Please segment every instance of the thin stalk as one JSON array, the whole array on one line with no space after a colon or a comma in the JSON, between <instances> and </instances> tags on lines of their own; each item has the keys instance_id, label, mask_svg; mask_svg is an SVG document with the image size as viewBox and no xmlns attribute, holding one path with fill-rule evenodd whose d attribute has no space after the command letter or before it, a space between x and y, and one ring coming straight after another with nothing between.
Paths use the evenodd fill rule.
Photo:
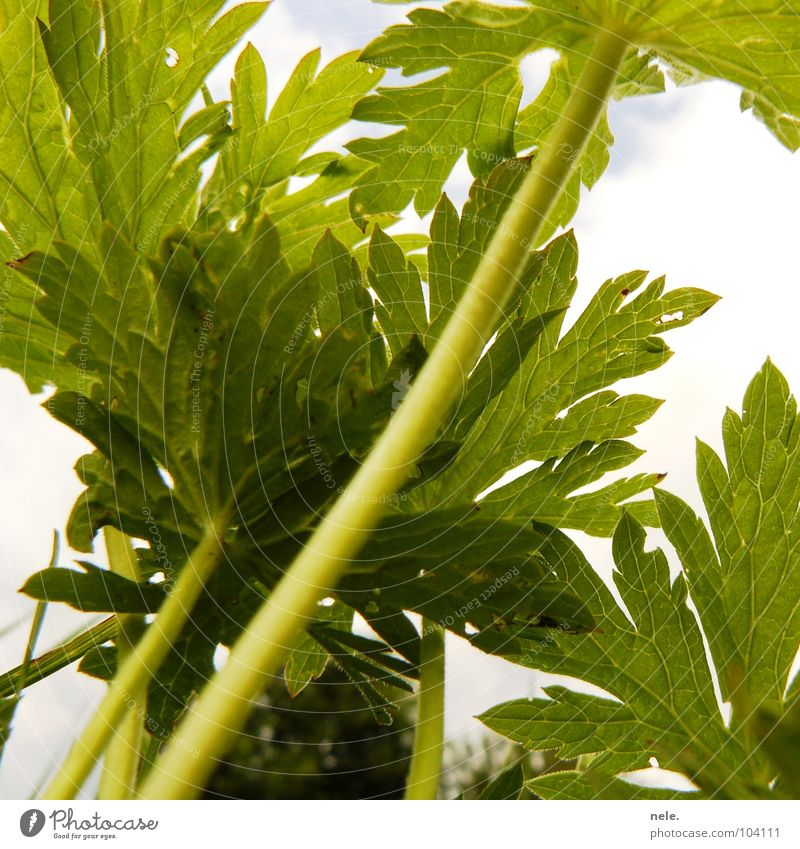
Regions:
<instances>
[{"instance_id":1,"label":"thin stalk","mask_svg":"<svg viewBox=\"0 0 800 849\"><path fill-rule=\"evenodd\" d=\"M42 799L71 799L80 788L103 753L112 735L126 713L129 703L140 698L185 624L208 579L222 556L221 539L230 519L227 511L209 526L178 577L174 589L162 605L153 624L147 628L142 638L119 668L105 696L80 737L73 746L57 774L45 791Z\"/></svg>"},{"instance_id":2,"label":"thin stalk","mask_svg":"<svg viewBox=\"0 0 800 849\"><path fill-rule=\"evenodd\" d=\"M607 103L628 45L615 33L599 32L594 49L562 113L536 156L526 177L504 214L470 284L410 392L356 474L235 645L224 668L206 685L142 787L142 795L151 798L192 797L201 789L215 762L245 721L254 700L283 661L303 628L312 618L318 601L335 587L343 571L379 521L389 497L406 482L419 457L432 440L462 392L467 375L476 364L518 282L549 213L568 180ZM186 758L185 751L193 751L197 757Z\"/></svg>"},{"instance_id":3,"label":"thin stalk","mask_svg":"<svg viewBox=\"0 0 800 849\"><path fill-rule=\"evenodd\" d=\"M29 682L29 677L37 642L43 626L48 605L47 601L39 601L36 606L22 663L19 669L19 675L16 682L16 698L20 698L22 692ZM51 558L48 568L52 569L56 568L59 556L60 542L58 532L54 530Z\"/></svg>"},{"instance_id":4,"label":"thin stalk","mask_svg":"<svg viewBox=\"0 0 800 849\"><path fill-rule=\"evenodd\" d=\"M99 788L99 798L120 800L132 798L135 789L143 737L145 709L145 700L140 696L126 702L124 714L113 734L106 753ZM111 571L137 582L141 579L134 550L127 538L115 528L109 526L104 529L104 537ZM118 664L123 663L132 653L144 630L144 618L140 615L125 614L118 617L118 630L116 640Z\"/></svg>"},{"instance_id":5,"label":"thin stalk","mask_svg":"<svg viewBox=\"0 0 800 849\"><path fill-rule=\"evenodd\" d=\"M79 633L64 643L34 659L0 675L0 699L13 695L24 686L28 686L44 679L83 657L88 651L114 638L117 631L117 617L112 616ZM24 681L24 685L19 682Z\"/></svg>"},{"instance_id":6,"label":"thin stalk","mask_svg":"<svg viewBox=\"0 0 800 849\"><path fill-rule=\"evenodd\" d=\"M445 649L445 631L441 626L423 618L420 652L420 679L417 703L418 711L411 765L407 781L405 799L410 800L436 800L441 776L444 746Z\"/></svg>"}]
</instances>

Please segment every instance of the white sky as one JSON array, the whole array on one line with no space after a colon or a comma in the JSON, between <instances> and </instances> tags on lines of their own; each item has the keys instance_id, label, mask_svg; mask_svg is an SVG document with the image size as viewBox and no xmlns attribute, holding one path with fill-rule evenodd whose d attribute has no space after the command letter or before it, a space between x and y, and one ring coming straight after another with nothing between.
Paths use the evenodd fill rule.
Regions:
<instances>
[{"instance_id":1,"label":"white sky","mask_svg":"<svg viewBox=\"0 0 800 849\"><path fill-rule=\"evenodd\" d=\"M738 110L738 93L731 87L716 83L643 100L629 100L614 109L610 120L617 139L610 171L584 202L574 224L581 254L578 302L582 305L605 278L639 267L666 274L670 286L696 285L722 295L723 301L696 323L665 336L676 354L665 367L636 381L635 390L668 400L634 441L649 452L638 465L643 469L670 473L666 486L698 506L693 470L695 435L720 448L719 426L726 404L738 409L746 384L769 353L796 389L800 386L798 269L800 265L797 206L800 189L800 160L791 157L758 123ZM77 436L48 417L14 374L0 371L0 468L4 472L0 499L0 626L30 616L34 604L15 592L28 575L48 564L52 528L61 528L81 487L71 467L85 447ZM273 96L301 55L322 42L325 60L362 45L390 22L402 19L405 6L373 6L368 0L278 0L249 37L266 59ZM65 750L67 739L81 727L103 686L70 670L33 687L24 698L0 774L0 798L29 796ZM452 737L479 727L473 715L505 699L532 693L533 674L483 656L455 637L448 648L447 728ZM46 647L69 635L84 617L51 608L40 645ZM18 664L26 635L25 626L0 640L0 668ZM608 545L593 540L587 546L601 572L609 569ZM229 57L211 81L218 95L224 96L234 57ZM461 171L448 190L462 198L466 185Z\"/></svg>"}]
</instances>

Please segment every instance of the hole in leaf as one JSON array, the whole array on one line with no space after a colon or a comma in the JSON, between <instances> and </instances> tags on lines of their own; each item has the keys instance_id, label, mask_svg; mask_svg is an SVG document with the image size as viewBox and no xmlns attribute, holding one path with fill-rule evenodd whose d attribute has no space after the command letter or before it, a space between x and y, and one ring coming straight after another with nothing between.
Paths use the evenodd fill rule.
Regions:
<instances>
[{"instance_id":1,"label":"hole in leaf","mask_svg":"<svg viewBox=\"0 0 800 849\"><path fill-rule=\"evenodd\" d=\"M172 68L176 67L180 60L178 52L173 48L167 46L165 53L165 66Z\"/></svg>"},{"instance_id":2,"label":"hole in leaf","mask_svg":"<svg viewBox=\"0 0 800 849\"><path fill-rule=\"evenodd\" d=\"M331 597L326 597L318 602L318 606L328 608L333 605L335 600Z\"/></svg>"},{"instance_id":3,"label":"hole in leaf","mask_svg":"<svg viewBox=\"0 0 800 849\"><path fill-rule=\"evenodd\" d=\"M656 320L656 325L664 325L672 322L677 321L683 320L684 316L684 310L679 310L674 313L666 313Z\"/></svg>"}]
</instances>

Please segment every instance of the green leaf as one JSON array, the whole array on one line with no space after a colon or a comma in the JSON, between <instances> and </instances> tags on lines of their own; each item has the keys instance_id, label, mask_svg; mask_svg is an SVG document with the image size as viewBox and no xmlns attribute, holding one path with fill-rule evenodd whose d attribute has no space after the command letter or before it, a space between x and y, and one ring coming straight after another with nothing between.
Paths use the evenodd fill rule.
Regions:
<instances>
[{"instance_id":1,"label":"green leaf","mask_svg":"<svg viewBox=\"0 0 800 849\"><path fill-rule=\"evenodd\" d=\"M523 791L524 785L524 772L521 764L517 763L504 771L487 785L479 797L479 800L512 800L519 799Z\"/></svg>"},{"instance_id":2,"label":"green leaf","mask_svg":"<svg viewBox=\"0 0 800 849\"><path fill-rule=\"evenodd\" d=\"M40 601L53 602L64 602L77 609L86 612L145 613L155 612L165 597L164 588L156 584L138 584L117 574L84 561L80 561L83 572L66 569L49 569L36 573L27 580L20 591Z\"/></svg>"},{"instance_id":3,"label":"green leaf","mask_svg":"<svg viewBox=\"0 0 800 849\"><path fill-rule=\"evenodd\" d=\"M330 656L328 650L309 633L304 633L299 642L293 649L285 664L284 675L287 688L292 697L297 696L307 685L321 676L326 669ZM318 622L331 622L335 628L348 632L352 625L353 612L340 603L335 602L328 607L319 606Z\"/></svg>"},{"instance_id":4,"label":"green leaf","mask_svg":"<svg viewBox=\"0 0 800 849\"><path fill-rule=\"evenodd\" d=\"M724 699L732 701L738 718L753 699L761 707L782 711L789 675L800 641L800 608L796 590L800 576L800 523L796 514L800 495L800 431L796 403L781 372L768 360L749 386L745 396L742 416L728 409L723 424L726 464L708 446L698 442L697 476L714 537L690 508L676 496L658 492L656 501L666 535L679 554L693 597L703 618Z\"/></svg>"},{"instance_id":5,"label":"green leaf","mask_svg":"<svg viewBox=\"0 0 800 849\"><path fill-rule=\"evenodd\" d=\"M578 693L563 687L549 687L544 690L549 698L512 701L492 708L480 716L481 721L494 731L517 742L530 746L531 741L536 741L536 746L544 750L556 750L561 759L570 760L583 755L618 748L631 743L630 736L636 717L629 707L617 701Z\"/></svg>"},{"instance_id":6,"label":"green leaf","mask_svg":"<svg viewBox=\"0 0 800 849\"><path fill-rule=\"evenodd\" d=\"M370 241L368 278L370 286L377 294L380 300L376 307L376 314L393 356L402 351L410 342L413 337L423 338L428 328L428 322L420 275L416 266L407 259L401 247L376 226Z\"/></svg>"},{"instance_id":7,"label":"green leaf","mask_svg":"<svg viewBox=\"0 0 800 849\"><path fill-rule=\"evenodd\" d=\"M518 525L482 515L476 508L466 513L441 509L422 514L390 514L368 541L352 571L341 582L338 593L343 600L369 617L370 611L379 618L388 611L411 610L465 638L486 652L512 653L522 637L537 638L543 628L560 627L570 631L590 629L594 623L580 599L573 594L538 555L543 537L526 523Z\"/></svg>"},{"instance_id":8,"label":"green leaf","mask_svg":"<svg viewBox=\"0 0 800 849\"><path fill-rule=\"evenodd\" d=\"M313 146L347 123L357 102L376 85L383 73L372 67L356 62L357 54L344 54L320 70L320 50L314 50L302 59L267 115L267 73L262 59L252 44L248 44L238 59L231 89L233 139L223 146L214 173L203 191L205 219L214 226L240 220L254 221L265 211L273 212L272 203L287 195L289 178L297 174L317 173L319 168L338 159L335 154L321 154L309 161L303 159Z\"/></svg>"},{"instance_id":9,"label":"green leaf","mask_svg":"<svg viewBox=\"0 0 800 849\"><path fill-rule=\"evenodd\" d=\"M794 0L757 0L744 6L735 0L692 2L673 0L653 6L640 0L641 13L637 16L635 41L651 49L668 62L674 61L707 76L727 80L743 88L745 106L752 101L756 105L755 112L781 142L792 150L796 150L800 142L796 127L800 112L798 61L800 57L800 5ZM588 9L593 3L581 3Z\"/></svg>"},{"instance_id":10,"label":"green leaf","mask_svg":"<svg viewBox=\"0 0 800 849\"><path fill-rule=\"evenodd\" d=\"M4 254L5 261L21 255L35 247L44 248L55 238L65 238L78 244L95 233L97 224L91 213L95 197L85 177L85 168L69 150L67 121L57 87L50 73L36 18L46 16L46 5L38 0L14 0L5 5L0 40L0 136L2 155L0 170L0 221L14 242L14 255Z\"/></svg>"},{"instance_id":11,"label":"green leaf","mask_svg":"<svg viewBox=\"0 0 800 849\"><path fill-rule=\"evenodd\" d=\"M361 243L359 250L363 253L367 247L362 230L351 220L347 196L358 176L364 173L366 164L354 156L328 156L312 170L319 173L310 184L295 191L269 200L269 214L279 231L287 260L292 268L300 270L310 264L313 251L322 228L330 229L339 241L352 248ZM398 220L396 215L377 216L375 220L383 226L388 226ZM302 162L297 170L305 170ZM361 259L362 266L367 264Z\"/></svg>"},{"instance_id":12,"label":"green leaf","mask_svg":"<svg viewBox=\"0 0 800 849\"><path fill-rule=\"evenodd\" d=\"M548 640L528 643L514 659L529 666L580 679L603 689L608 696L585 695L562 687L546 689L547 699L511 702L491 709L481 719L491 728L532 749L554 749L562 759L592 756L585 773L560 773L530 782L530 790L546 798L631 798L640 792L620 783L621 774L645 768L651 759L690 778L703 796L726 798L792 798L796 790L793 768L783 754L792 750L797 734L797 686L789 678L800 644L800 617L798 599L798 503L800 499L800 431L796 404L783 377L769 359L747 388L741 416L728 409L723 422L725 463L704 443L698 443L698 480L712 531L679 497L659 489L654 497L664 532L679 556L682 571L673 581L662 551L645 552L643 528L626 513L614 534L615 584L622 602L617 602L571 543L552 532L550 549L543 545L539 553L564 580L569 590L584 599L598 627L590 634L566 637L556 631ZM714 693L714 680L732 709L729 721L724 721ZM713 668L709 667L702 637L707 637ZM689 594L698 617L688 607Z\"/></svg>"},{"instance_id":13,"label":"green leaf","mask_svg":"<svg viewBox=\"0 0 800 849\"><path fill-rule=\"evenodd\" d=\"M372 164L350 199L354 218L404 209L412 198L420 215L435 207L444 182L465 150L473 173L478 176L542 141L542 135L563 109L568 88L591 49L585 34L565 25L561 15L544 9L504 8L483 3L458 0L438 9L416 9L408 14L409 24L391 27L364 50L360 59L377 67L399 67L406 76L441 70L435 77L404 87L384 88L361 102L355 112L356 119L403 128L381 139L360 139L348 148ZM572 51L570 58L554 64L551 79L537 101L519 114L522 88L519 66L524 57L545 47ZM591 186L606 166L611 135L603 120L579 166L579 175L553 217L552 228L566 222L574 210L574 196L581 180ZM659 89L664 85L659 72L632 50L614 94L619 97Z\"/></svg>"},{"instance_id":14,"label":"green leaf","mask_svg":"<svg viewBox=\"0 0 800 849\"><path fill-rule=\"evenodd\" d=\"M145 719L145 728L155 738L168 741L172 736L172 731L191 701L214 674L213 656L217 646L212 637L194 622L171 648L167 656L149 685L147 696L147 715Z\"/></svg>"},{"instance_id":15,"label":"green leaf","mask_svg":"<svg viewBox=\"0 0 800 849\"><path fill-rule=\"evenodd\" d=\"M134 244L156 245L160 233L182 219L199 180L199 164L210 154L206 151L180 159L180 121L205 77L267 8L267 3L244 3L217 18L223 3L194 0L178 5L152 3L142 12L132 0L99 6L85 0L52 0L47 10L41 2L15 0L5 10L0 50L3 84L0 100L3 134L2 150L8 164L0 170L0 220L13 237L21 254L33 248L45 249L55 237L92 252L103 221L116 225Z\"/></svg>"},{"instance_id":16,"label":"green leaf","mask_svg":"<svg viewBox=\"0 0 800 849\"><path fill-rule=\"evenodd\" d=\"M751 723L761 750L771 763L774 770L779 777L777 781L777 792L784 798L797 799L800 788L796 767L796 753L800 744L800 710L796 699L778 710L768 704L760 704L754 705L755 712Z\"/></svg>"},{"instance_id":17,"label":"green leaf","mask_svg":"<svg viewBox=\"0 0 800 849\"><path fill-rule=\"evenodd\" d=\"M267 3L243 3L220 15L222 0L193 0L177 5L150 3L143 12L133 0L110 5L81 0L52 0L50 6L30 0L15 0L4 11L4 23L0 37L0 140L0 223L9 233L3 240L3 261L11 261L33 250L46 251L58 240L101 266L109 257L108 227L122 234L133 247L118 283L127 296L147 295L135 283L142 252L155 252L163 233L193 214L201 165L230 134L225 113L206 110L185 116L205 77L267 8ZM8 298L0 349L0 365L17 370L33 392L48 384L74 389L76 369L64 340L37 314L38 289L13 274L6 287ZM84 318L104 311L91 297L92 285L84 288L91 309ZM205 137L205 143L184 155L184 147ZM75 267L75 281L84 277Z\"/></svg>"},{"instance_id":18,"label":"green leaf","mask_svg":"<svg viewBox=\"0 0 800 849\"><path fill-rule=\"evenodd\" d=\"M324 650L314 638L307 634L303 634L299 642L292 651L286 663L284 675L288 691L293 696L299 694L307 685L321 676L326 669L329 658L328 652Z\"/></svg>"},{"instance_id":19,"label":"green leaf","mask_svg":"<svg viewBox=\"0 0 800 849\"><path fill-rule=\"evenodd\" d=\"M320 71L318 51L304 58L267 115L266 70L252 45L239 58L231 94L231 116L204 91L204 107L187 109L217 55L260 7L238 6L209 28L209 19L189 30L180 11L145 10L135 44L125 9L97 11L82 1L68 4L42 31L52 70L68 107L70 155L84 165L93 190L107 188L92 240L55 239L12 265L20 296L18 339L24 339L25 306L42 322L35 356L68 361L47 409L97 448L77 464L85 487L67 527L72 546L91 551L97 531L108 524L149 544L140 558L145 574L173 581L210 519L235 511L223 539L225 562L211 580L150 691L148 715L163 738L211 671L217 645L230 645L351 476L411 385L483 256L509 200L524 179L531 158L513 158L513 144L497 159L472 158L478 176L461 216L445 197L438 201L425 263L411 257L426 241L394 239L377 227L368 241L348 218L348 190L370 172L361 148L346 156L324 151L321 142L347 122L356 104L381 75L348 55ZM428 452L335 597L373 622L384 643L314 623L285 671L293 689L314 678L332 655L383 721L396 689L408 689L418 654L418 638L403 611L441 621L485 650L509 654L553 627L586 632L596 620L541 554L546 537L532 519L609 534L623 504L656 481L646 476L609 484L586 496L575 492L630 463L639 452L621 441L658 407L651 398L615 395L608 385L661 364L670 352L655 339L668 315L675 327L694 319L715 299L693 290L666 296L657 280L620 319L619 292L639 286L646 275L634 273L604 286L573 330L560 336L574 288L576 249L569 235L530 258L498 336L468 381L463 407ZM153 611L158 586L114 582L98 570L33 579L30 590L89 609ZM474 503L486 487L527 458L544 463L522 488ZM520 460L503 441L555 386L556 391ZM527 10L468 11L469 4L456 4L478 28L522 18L539 27ZM657 88L659 76L639 58L619 93ZM605 130L580 165L581 180L590 184L605 166ZM525 112L525 147L536 148L548 127ZM215 152L219 157L196 210L198 166ZM554 110L573 66L562 65L545 97ZM513 88L524 51L505 58ZM138 94L146 101L126 123L120 116ZM528 38L508 25L497 44ZM501 451L482 454L497 425ZM516 122L516 110L501 102L502 121ZM291 179L298 175L316 178L298 191ZM482 118L476 139L495 137ZM161 197L164 185L176 189L171 201ZM393 208L378 221L391 224Z\"/></svg>"},{"instance_id":20,"label":"green leaf","mask_svg":"<svg viewBox=\"0 0 800 849\"><path fill-rule=\"evenodd\" d=\"M616 28L626 33L632 44L655 53L668 65L672 65L679 81L709 78L724 79L743 88L743 107L755 106L756 114L788 148L795 150L799 141L795 125L800 115L800 95L798 91L798 37L800 33L800 5L794 0L757 0L744 5L736 0L663 0L655 3L640 0L620 6L604 0L582 0L575 2L550 0L535 5L551 12L561 12L572 28L590 33L597 27Z\"/></svg>"},{"instance_id":21,"label":"green leaf","mask_svg":"<svg viewBox=\"0 0 800 849\"><path fill-rule=\"evenodd\" d=\"M764 0L744 6L737 0L666 0L618 4L602 0L552 0L508 8L471 0L456 0L436 9L417 8L408 14L409 23L391 27L364 50L360 59L377 67L399 68L406 78L425 73L426 79L402 87L382 88L359 104L354 117L395 128L391 135L378 139L361 139L348 147L371 165L350 200L355 219L404 209L412 199L420 215L433 209L444 183L465 150L474 175L485 173L500 162L538 146L563 109L571 86L577 79L599 29L623 32L631 46L613 94L616 99L663 90L663 78L653 59L659 59L680 79L722 78L743 88L742 108L750 108L790 150L799 147L798 44L800 40L800 6L793 0ZM550 215L542 239L569 221L577 206L581 184L591 187L606 168L612 137L604 115L584 152L563 152L579 157L575 174ZM524 58L544 48L556 49L561 55L553 64L549 79L533 103L521 110L522 84L518 66Z\"/></svg>"},{"instance_id":22,"label":"green leaf","mask_svg":"<svg viewBox=\"0 0 800 849\"><path fill-rule=\"evenodd\" d=\"M80 661L78 668L79 672L103 681L108 681L112 680L117 670L117 653L116 646L98 646L89 650Z\"/></svg>"},{"instance_id":23,"label":"green leaf","mask_svg":"<svg viewBox=\"0 0 800 849\"><path fill-rule=\"evenodd\" d=\"M656 279L635 296L646 280L645 272L633 272L605 282L570 329L563 330L564 314L576 289L577 245L569 232L534 254L523 277L521 298L509 312L496 341L470 377L465 396L442 439L462 444L455 461L427 483L415 486L401 506L406 512L435 509L441 502L470 504L487 489L498 484L507 472L530 460L542 465L480 502L496 516L534 520L610 536L620 516L619 506L658 482L664 475L646 475L618 481L591 493L572 496L575 491L600 480L606 472L623 468L639 456L639 451L620 439L633 435L640 424L650 418L662 402L640 395L621 396L607 386L661 366L672 354L660 337L666 330L688 324L715 304L717 297L698 289L665 290L664 278ZM433 304L436 278L439 292L457 289L462 282L462 246L471 245L479 252L488 238L487 227L468 223L475 220L482 181L478 181L460 226L446 204L440 205L433 219L429 263ZM641 504L631 508L648 524L658 523L652 506ZM497 188L503 178L495 173L487 185ZM510 163L499 170L509 172Z\"/></svg>"},{"instance_id":24,"label":"green leaf","mask_svg":"<svg viewBox=\"0 0 800 849\"><path fill-rule=\"evenodd\" d=\"M748 798L758 794L759 765L747 756L742 735L725 727L715 696L712 677L706 660L700 627L687 605L686 581L681 575L671 582L667 560L661 551L644 551L644 528L625 514L614 536L615 584L627 614L572 543L554 531L540 553L563 577L571 591L585 599L597 626L590 634L567 636L555 629L547 639L529 643L512 659L543 670L573 676L603 689L609 696L582 695L563 688L548 688L549 700L538 699L501 705L481 717L486 724L530 748L555 749L562 758L596 753L590 767L606 784L620 774L646 768L654 757L662 768L684 773L708 796Z\"/></svg>"},{"instance_id":25,"label":"green leaf","mask_svg":"<svg viewBox=\"0 0 800 849\"><path fill-rule=\"evenodd\" d=\"M242 3L218 17L223 5L220 1L191 0L180 5L156 3L141 11L131 0L98 8L85 0L52 0L50 25L42 28L42 38L54 77L69 108L72 144L96 190L102 219L116 226L139 250L152 250L160 242L160 235L183 219L199 183L199 166L211 151L181 158L181 119L209 73L268 8L269 3Z\"/></svg>"},{"instance_id":26,"label":"green leaf","mask_svg":"<svg viewBox=\"0 0 800 849\"><path fill-rule=\"evenodd\" d=\"M696 794L685 792L639 786L628 781L591 773L563 770L546 774L527 782L526 787L533 793L543 799L585 801L606 799L611 800L629 799L650 800L677 800L693 798Z\"/></svg>"}]
</instances>

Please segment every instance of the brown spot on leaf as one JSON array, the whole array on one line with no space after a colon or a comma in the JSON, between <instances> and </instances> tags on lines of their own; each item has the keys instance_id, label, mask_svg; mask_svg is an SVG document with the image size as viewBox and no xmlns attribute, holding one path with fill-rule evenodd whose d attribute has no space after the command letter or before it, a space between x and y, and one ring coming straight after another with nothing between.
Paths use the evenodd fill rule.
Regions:
<instances>
[{"instance_id":1,"label":"brown spot on leaf","mask_svg":"<svg viewBox=\"0 0 800 849\"><path fill-rule=\"evenodd\" d=\"M33 254L33 252L29 252L29 253L17 259L13 260L7 262L6 265L12 269L17 269L30 258Z\"/></svg>"}]
</instances>

